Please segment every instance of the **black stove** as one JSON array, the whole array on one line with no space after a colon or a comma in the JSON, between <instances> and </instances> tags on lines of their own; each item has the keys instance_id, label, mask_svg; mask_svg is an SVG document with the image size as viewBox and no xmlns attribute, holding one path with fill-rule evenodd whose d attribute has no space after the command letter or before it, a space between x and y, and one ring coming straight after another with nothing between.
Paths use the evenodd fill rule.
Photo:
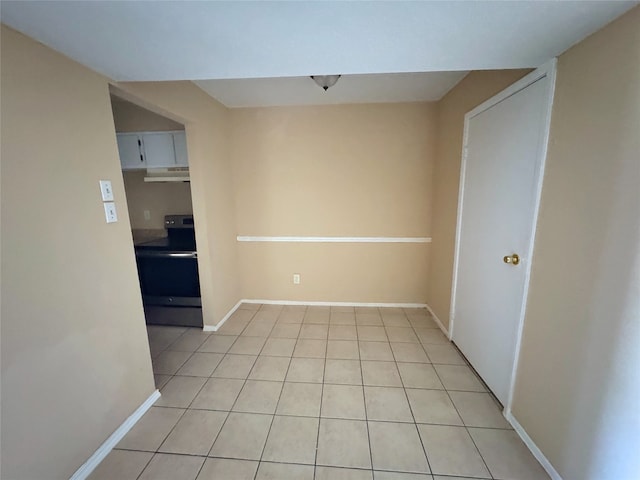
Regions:
<instances>
[{"instance_id":1,"label":"black stove","mask_svg":"<svg viewBox=\"0 0 640 480\"><path fill-rule=\"evenodd\" d=\"M165 219L166 237L137 244L135 248L140 283L145 306L153 305L183 307L200 307L201 305L194 223L192 215L167 215Z\"/></svg>"},{"instance_id":2,"label":"black stove","mask_svg":"<svg viewBox=\"0 0 640 480\"><path fill-rule=\"evenodd\" d=\"M165 218L165 228L168 236L137 244L136 247L145 250L164 250L187 251L196 252L196 247L194 223L192 215L167 215Z\"/></svg>"}]
</instances>

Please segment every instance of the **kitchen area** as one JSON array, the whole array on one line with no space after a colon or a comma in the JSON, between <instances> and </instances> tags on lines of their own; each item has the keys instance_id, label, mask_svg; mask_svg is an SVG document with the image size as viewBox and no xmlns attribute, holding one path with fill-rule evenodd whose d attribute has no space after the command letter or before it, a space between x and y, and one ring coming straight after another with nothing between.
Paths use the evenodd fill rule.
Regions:
<instances>
[{"instance_id":1,"label":"kitchen area","mask_svg":"<svg viewBox=\"0 0 640 480\"><path fill-rule=\"evenodd\" d=\"M150 111L112 94L111 100L118 147L124 182L146 322L149 325L168 325L202 327L202 318L197 253L189 176L189 168L184 125Z\"/></svg>"}]
</instances>

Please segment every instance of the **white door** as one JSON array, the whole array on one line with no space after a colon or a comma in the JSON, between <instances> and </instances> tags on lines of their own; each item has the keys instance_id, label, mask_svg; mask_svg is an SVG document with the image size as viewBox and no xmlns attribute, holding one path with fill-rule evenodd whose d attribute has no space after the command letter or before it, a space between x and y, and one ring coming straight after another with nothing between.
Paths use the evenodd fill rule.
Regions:
<instances>
[{"instance_id":1,"label":"white door","mask_svg":"<svg viewBox=\"0 0 640 480\"><path fill-rule=\"evenodd\" d=\"M142 155L140 142L138 134L117 134L117 142L122 169L140 169L145 168L144 158Z\"/></svg>"},{"instance_id":2,"label":"white door","mask_svg":"<svg viewBox=\"0 0 640 480\"><path fill-rule=\"evenodd\" d=\"M142 134L142 138L147 168L163 168L176 166L176 160L173 140L173 136L171 132L163 133L146 133Z\"/></svg>"},{"instance_id":3,"label":"white door","mask_svg":"<svg viewBox=\"0 0 640 480\"><path fill-rule=\"evenodd\" d=\"M553 76L536 71L465 116L465 140L461 184L457 240L457 254L452 311L452 339L503 405L508 405L528 279L543 162L545 154Z\"/></svg>"}]
</instances>

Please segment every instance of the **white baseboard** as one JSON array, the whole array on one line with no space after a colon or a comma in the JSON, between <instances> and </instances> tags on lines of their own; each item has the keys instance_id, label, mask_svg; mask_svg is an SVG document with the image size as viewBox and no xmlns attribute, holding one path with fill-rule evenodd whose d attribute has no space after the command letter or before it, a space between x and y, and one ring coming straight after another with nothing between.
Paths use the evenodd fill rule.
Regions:
<instances>
[{"instance_id":1,"label":"white baseboard","mask_svg":"<svg viewBox=\"0 0 640 480\"><path fill-rule=\"evenodd\" d=\"M511 425L533 455L549 475L552 480L562 480L562 478L542 452L529 436L524 429L514 417L510 411L504 413L504 416Z\"/></svg>"},{"instance_id":2,"label":"white baseboard","mask_svg":"<svg viewBox=\"0 0 640 480\"><path fill-rule=\"evenodd\" d=\"M161 395L159 391L155 390L136 410L133 414L126 419L93 454L73 475L69 480L85 480L118 443L131 429L147 411L157 400Z\"/></svg>"},{"instance_id":3,"label":"white baseboard","mask_svg":"<svg viewBox=\"0 0 640 480\"><path fill-rule=\"evenodd\" d=\"M222 320L215 325L203 325L203 332L215 332L232 316L242 303L257 304L282 305L330 306L368 307L380 307L387 308L391 307L400 308L426 308L434 319L436 323L446 336L449 337L449 333L430 307L426 304L422 303L384 303L376 302L372 303L368 302L336 302L314 301L269 300L259 299L242 299L236 303L223 318Z\"/></svg>"},{"instance_id":4,"label":"white baseboard","mask_svg":"<svg viewBox=\"0 0 640 480\"><path fill-rule=\"evenodd\" d=\"M243 299L240 303L250 303L254 304L258 303L262 304L279 305L295 305L318 306L339 306L362 307L385 307L408 308L427 308L427 305L422 303L378 303L356 302L336 302L314 301L300 301L278 300Z\"/></svg>"},{"instance_id":5,"label":"white baseboard","mask_svg":"<svg viewBox=\"0 0 640 480\"><path fill-rule=\"evenodd\" d=\"M427 303L426 307L427 309L430 313L436 323L448 339L451 340L451 338L449 330L444 327L444 325L429 305Z\"/></svg>"},{"instance_id":6,"label":"white baseboard","mask_svg":"<svg viewBox=\"0 0 640 480\"><path fill-rule=\"evenodd\" d=\"M203 332L214 332L218 330L231 316L239 307L246 300L239 300L236 304L232 309L228 311L226 315L215 325L203 325Z\"/></svg>"}]
</instances>

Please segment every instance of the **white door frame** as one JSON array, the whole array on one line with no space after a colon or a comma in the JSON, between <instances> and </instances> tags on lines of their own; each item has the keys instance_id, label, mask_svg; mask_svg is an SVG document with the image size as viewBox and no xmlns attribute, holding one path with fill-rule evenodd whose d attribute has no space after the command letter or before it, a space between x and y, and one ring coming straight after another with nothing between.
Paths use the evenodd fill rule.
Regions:
<instances>
[{"instance_id":1,"label":"white door frame","mask_svg":"<svg viewBox=\"0 0 640 480\"><path fill-rule=\"evenodd\" d=\"M493 97L476 107L465 115L464 126L463 145L458 202L456 232L452 287L449 324L449 340L453 338L455 319L456 296L459 264L460 246L460 237L462 222L465 176L466 170L469 121L474 117L522 90L543 77L547 77L549 81L547 93L547 101L544 118L545 123L541 149L537 160L539 165L535 173L535 182L534 207L531 227L531 235L528 241L528 258L521 258L522 265L525 271L523 298L522 305L518 322L512 372L509 382L509 392L507 402L504 406L504 415L510 414L511 410L520 351L522 334L527 303L534 243L546 161L555 85L557 59L554 58Z\"/></svg>"}]
</instances>

